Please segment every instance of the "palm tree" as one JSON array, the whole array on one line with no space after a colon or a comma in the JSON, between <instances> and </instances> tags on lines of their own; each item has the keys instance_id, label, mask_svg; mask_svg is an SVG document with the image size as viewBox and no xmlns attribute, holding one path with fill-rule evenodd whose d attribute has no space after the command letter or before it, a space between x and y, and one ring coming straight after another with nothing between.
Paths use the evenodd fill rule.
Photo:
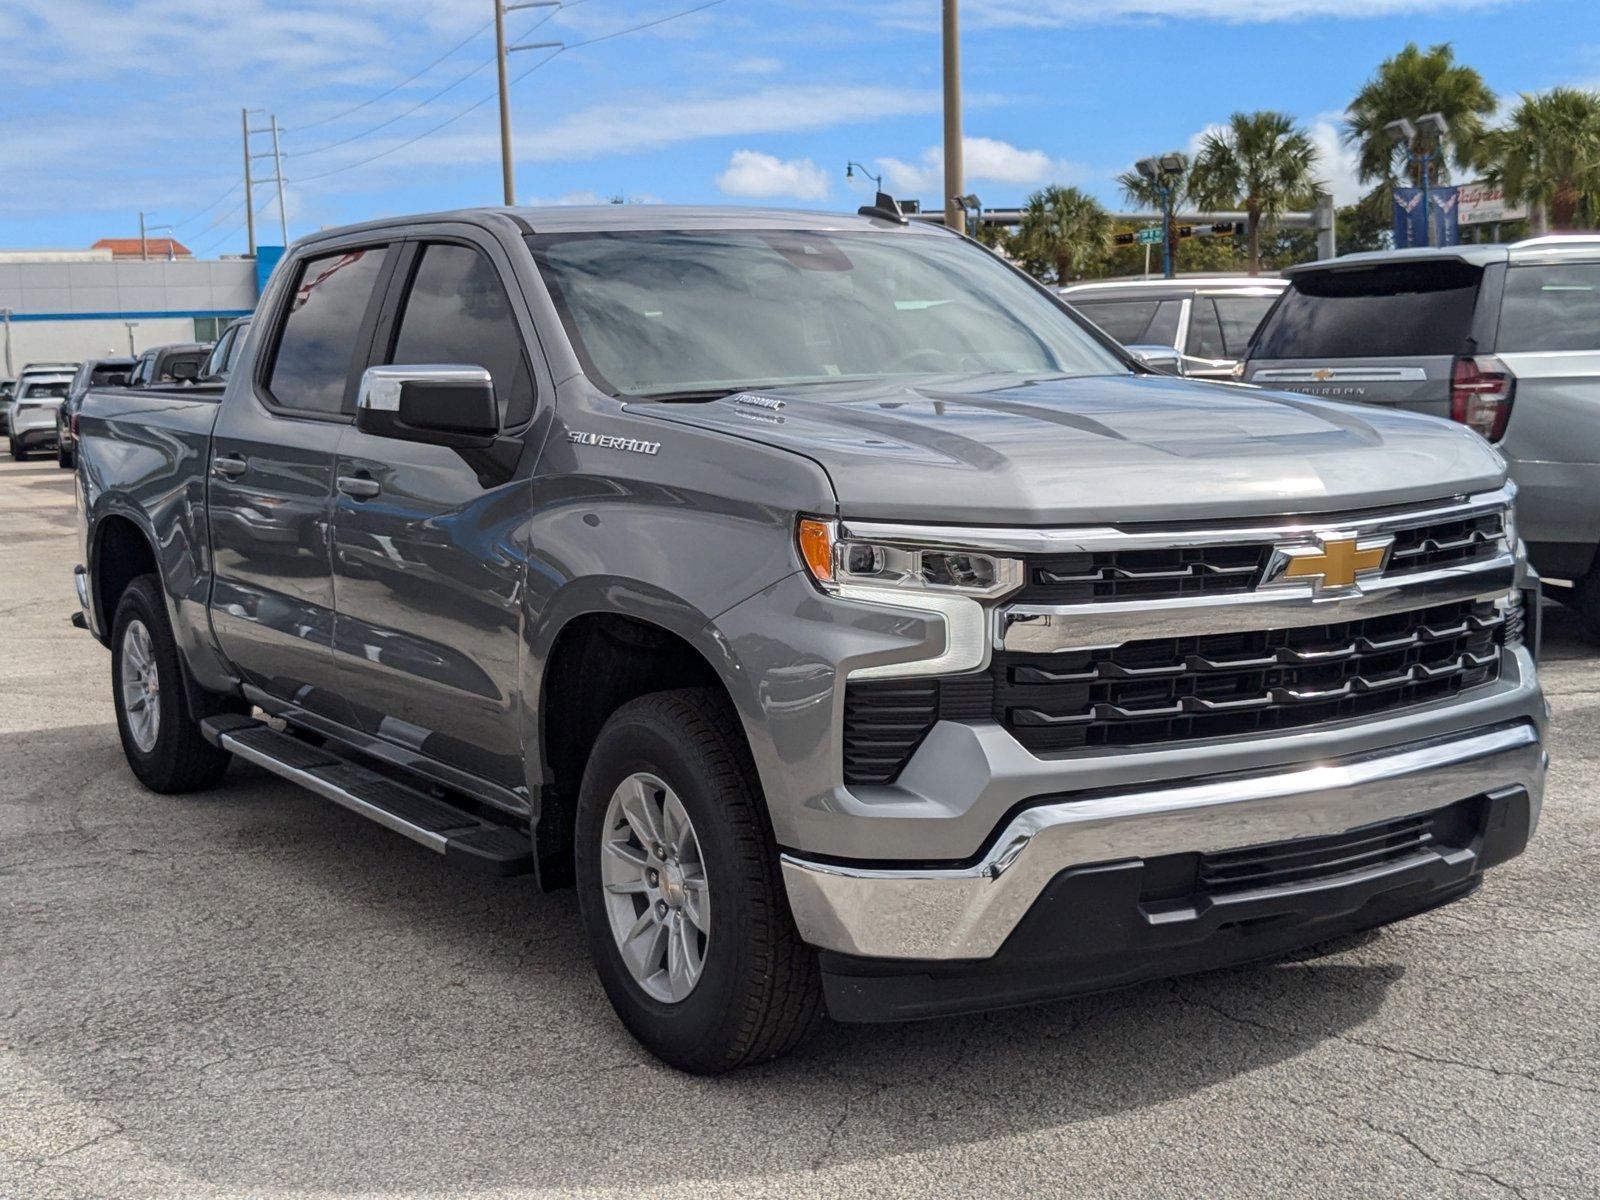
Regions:
<instances>
[{"instance_id":1,"label":"palm tree","mask_svg":"<svg viewBox=\"0 0 1600 1200\"><path fill-rule=\"evenodd\" d=\"M1540 95L1523 95L1507 126L1489 134L1485 148L1491 162L1487 180L1503 187L1508 199L1520 200L1548 219L1558 231L1578 228L1581 219L1593 224L1600 216L1600 92L1560 86Z\"/></svg>"},{"instance_id":2,"label":"palm tree","mask_svg":"<svg viewBox=\"0 0 1600 1200\"><path fill-rule=\"evenodd\" d=\"M1030 195L1024 207L1021 224L1013 239L1013 250L1031 273L1041 276L1052 271L1057 285L1064 285L1099 261L1111 245L1111 224L1109 216L1096 200L1075 187L1052 185Z\"/></svg>"},{"instance_id":3,"label":"palm tree","mask_svg":"<svg viewBox=\"0 0 1600 1200\"><path fill-rule=\"evenodd\" d=\"M1225 127L1206 133L1188 179L1191 196L1204 207L1221 208L1241 207L1246 214L1249 272L1257 275L1261 268L1261 238L1264 225L1274 225L1283 212L1312 206L1323 189L1316 175L1318 154L1308 135L1286 114L1271 111L1235 112Z\"/></svg>"},{"instance_id":4,"label":"palm tree","mask_svg":"<svg viewBox=\"0 0 1600 1200\"><path fill-rule=\"evenodd\" d=\"M1138 209L1159 212L1163 212L1163 197L1156 181L1148 178L1135 170L1122 172L1116 178L1125 202ZM1171 210L1175 213L1181 212L1190 199L1190 163L1185 157L1182 171L1167 174L1162 178L1170 191ZM1163 236L1171 236L1172 244L1168 251L1175 264L1178 256L1177 240L1168 229Z\"/></svg>"},{"instance_id":5,"label":"palm tree","mask_svg":"<svg viewBox=\"0 0 1600 1200\"><path fill-rule=\"evenodd\" d=\"M1456 63L1451 45L1437 44L1424 52L1414 43L1408 43L1401 52L1384 61L1355 97L1346 114L1344 141L1359 148L1358 171L1362 182L1375 182L1385 189L1397 183L1400 168L1419 187L1421 182L1384 128L1392 122L1437 112L1445 118L1449 127L1440 155L1430 164L1429 183L1448 180L1448 161L1466 172L1481 164L1486 118L1496 110L1497 98L1476 70ZM1412 146L1412 150L1427 151L1431 146Z\"/></svg>"}]
</instances>

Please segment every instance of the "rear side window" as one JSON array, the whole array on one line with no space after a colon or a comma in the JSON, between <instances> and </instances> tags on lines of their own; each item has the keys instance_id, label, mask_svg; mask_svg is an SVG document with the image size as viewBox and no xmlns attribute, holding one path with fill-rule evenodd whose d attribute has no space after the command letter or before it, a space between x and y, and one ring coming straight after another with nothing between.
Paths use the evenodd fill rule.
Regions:
<instances>
[{"instance_id":1,"label":"rear side window","mask_svg":"<svg viewBox=\"0 0 1600 1200\"><path fill-rule=\"evenodd\" d=\"M515 427L532 417L533 390L521 336L506 291L492 262L478 250L466 246L438 243L425 246L403 305L390 362L396 364L469 364L484 367L492 376L504 426Z\"/></svg>"},{"instance_id":2,"label":"rear side window","mask_svg":"<svg viewBox=\"0 0 1600 1200\"><path fill-rule=\"evenodd\" d=\"M1134 299L1122 300L1074 300L1067 296L1067 302L1123 345L1175 345L1182 308L1181 300Z\"/></svg>"},{"instance_id":3,"label":"rear side window","mask_svg":"<svg viewBox=\"0 0 1600 1200\"><path fill-rule=\"evenodd\" d=\"M1465 263L1438 260L1350 270L1325 271L1297 277L1260 336L1253 359L1279 359L1450 356L1466 351L1482 270Z\"/></svg>"},{"instance_id":4,"label":"rear side window","mask_svg":"<svg viewBox=\"0 0 1600 1200\"><path fill-rule=\"evenodd\" d=\"M344 408L352 365L358 357L365 362L365 348L356 344L383 263L385 250L380 247L347 251L307 260L301 265L266 386L279 406L308 413L339 414Z\"/></svg>"},{"instance_id":5,"label":"rear side window","mask_svg":"<svg viewBox=\"0 0 1600 1200\"><path fill-rule=\"evenodd\" d=\"M1513 267L1507 271L1496 349L1502 352L1575 351L1600 351L1600 263L1576 263L1563 265L1536 265Z\"/></svg>"}]
</instances>

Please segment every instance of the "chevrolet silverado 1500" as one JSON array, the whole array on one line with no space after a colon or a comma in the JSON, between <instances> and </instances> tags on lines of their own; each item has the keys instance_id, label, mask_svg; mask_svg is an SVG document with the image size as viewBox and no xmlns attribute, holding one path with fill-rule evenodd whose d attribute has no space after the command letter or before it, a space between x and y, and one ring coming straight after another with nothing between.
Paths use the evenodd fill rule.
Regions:
<instances>
[{"instance_id":1,"label":"chevrolet silverado 1500","mask_svg":"<svg viewBox=\"0 0 1600 1200\"><path fill-rule=\"evenodd\" d=\"M710 1073L786 1051L819 1019L895 1020L1010 1005L1267 956L1411 915L1472 893L1488 868L1520 852L1540 815L1545 709L1535 674L1538 583L1521 556L1504 461L1471 430L1436 419L1152 374L1019 271L943 228L907 224L886 199L858 216L650 207L474 210L324 231L295 245L274 274L225 390L91 391L80 412L77 482L84 529L78 617L108 648L121 741L135 775L158 793L213 786L237 756L471 867L575 886L595 967L621 1019L649 1049L678 1067Z\"/></svg>"}]
</instances>

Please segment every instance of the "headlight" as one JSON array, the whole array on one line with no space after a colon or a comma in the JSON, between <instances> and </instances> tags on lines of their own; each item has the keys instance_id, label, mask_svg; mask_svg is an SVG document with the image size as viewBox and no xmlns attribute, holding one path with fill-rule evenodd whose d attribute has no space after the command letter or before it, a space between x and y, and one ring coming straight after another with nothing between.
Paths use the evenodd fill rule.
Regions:
<instances>
[{"instance_id":1,"label":"headlight","mask_svg":"<svg viewBox=\"0 0 1600 1200\"><path fill-rule=\"evenodd\" d=\"M1023 564L1018 560L956 548L921 547L841 538L836 522L807 518L799 521L798 538L802 558L813 580L826 591L837 592L846 587L885 588L993 599L1019 588L1023 580Z\"/></svg>"},{"instance_id":2,"label":"headlight","mask_svg":"<svg viewBox=\"0 0 1600 1200\"><path fill-rule=\"evenodd\" d=\"M1017 589L1023 581L1023 564L1017 560L958 548L928 547L842 538L836 522L802 517L796 532L801 557L812 579L820 588L843 599L917 609L942 619L944 643L940 652L918 658L850 667L848 678L894 678L958 673L983 669L988 664L990 645L987 604Z\"/></svg>"}]
</instances>

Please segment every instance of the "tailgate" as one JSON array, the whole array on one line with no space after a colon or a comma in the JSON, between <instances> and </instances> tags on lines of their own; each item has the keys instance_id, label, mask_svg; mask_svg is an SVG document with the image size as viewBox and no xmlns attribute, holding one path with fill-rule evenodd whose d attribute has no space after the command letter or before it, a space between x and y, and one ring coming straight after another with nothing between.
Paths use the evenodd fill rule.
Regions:
<instances>
[{"instance_id":1,"label":"tailgate","mask_svg":"<svg viewBox=\"0 0 1600 1200\"><path fill-rule=\"evenodd\" d=\"M1246 369L1246 381L1273 390L1297 392L1328 399L1374 404L1441 417L1449 416L1452 356L1429 356L1425 357L1314 361L1310 363L1281 360L1252 361Z\"/></svg>"}]
</instances>

